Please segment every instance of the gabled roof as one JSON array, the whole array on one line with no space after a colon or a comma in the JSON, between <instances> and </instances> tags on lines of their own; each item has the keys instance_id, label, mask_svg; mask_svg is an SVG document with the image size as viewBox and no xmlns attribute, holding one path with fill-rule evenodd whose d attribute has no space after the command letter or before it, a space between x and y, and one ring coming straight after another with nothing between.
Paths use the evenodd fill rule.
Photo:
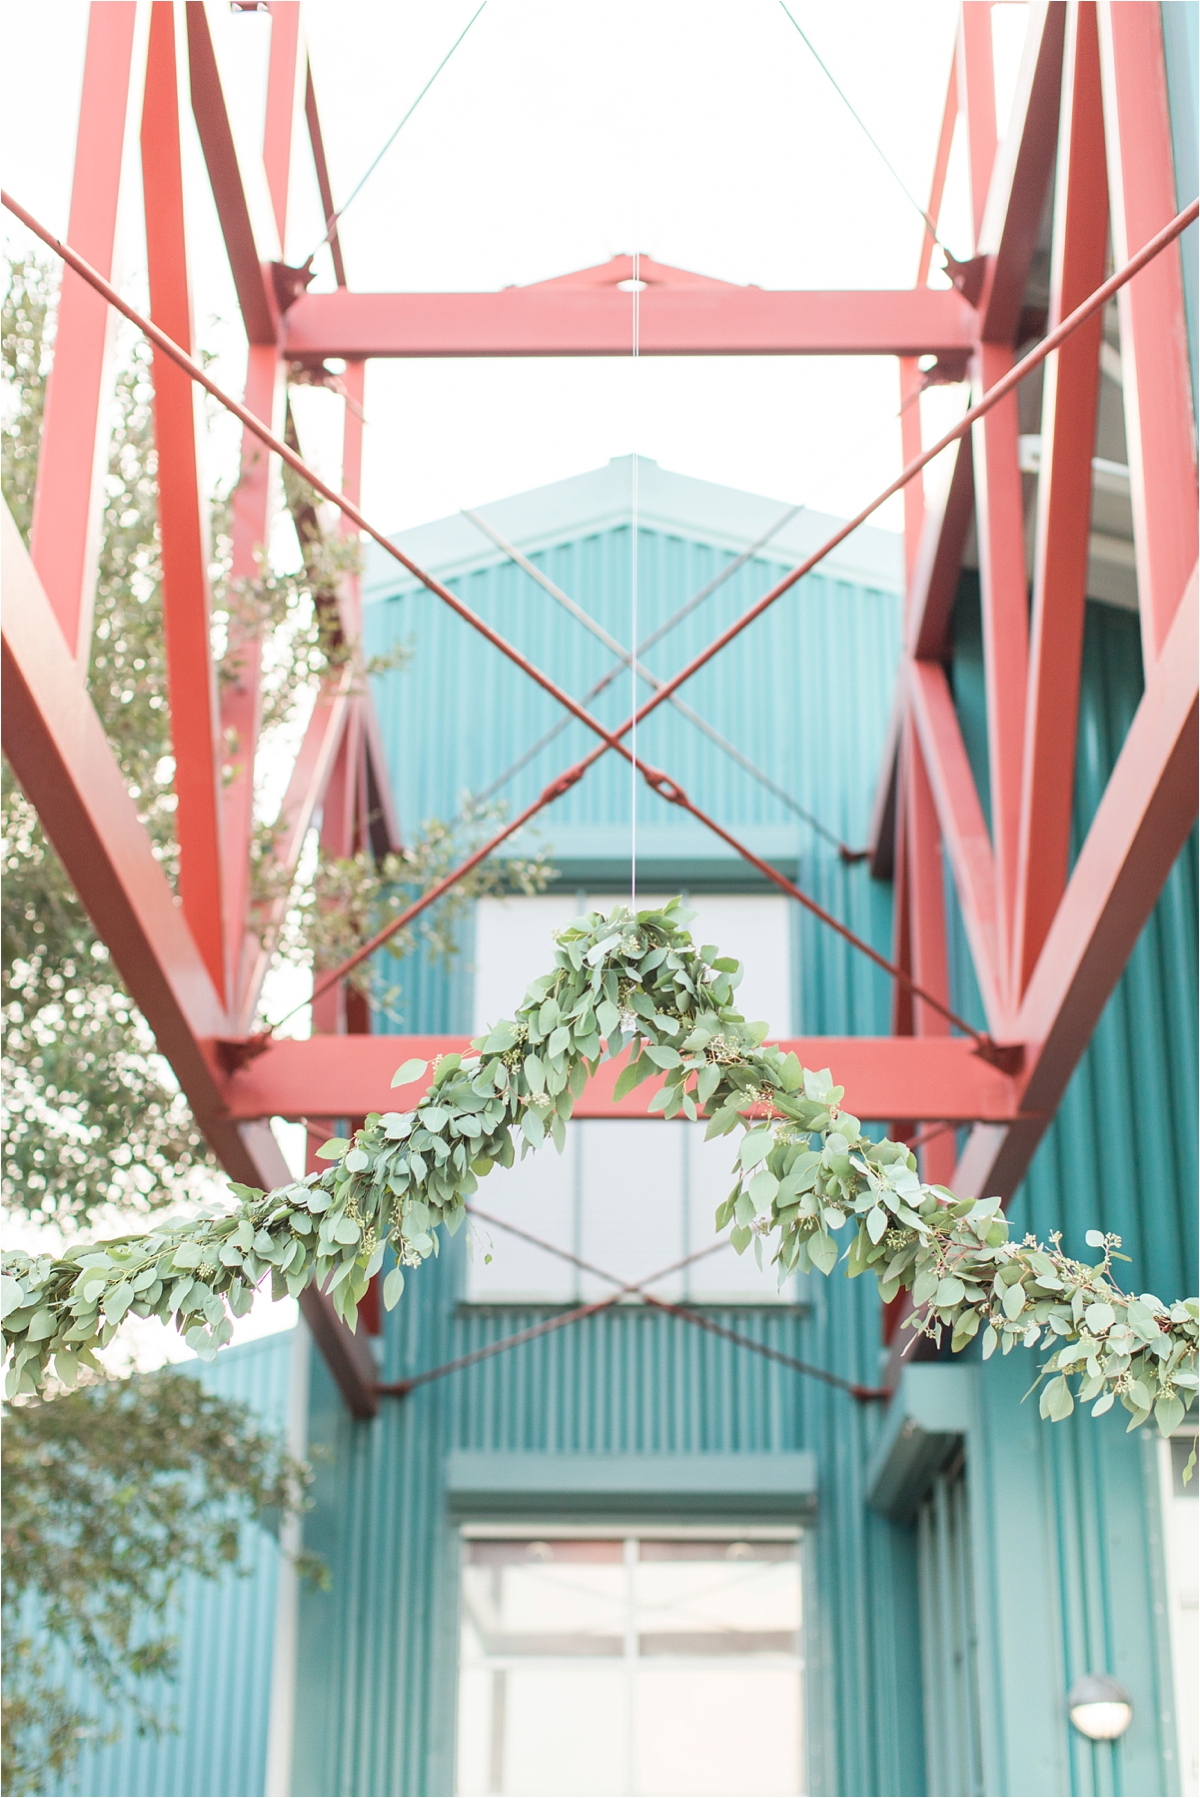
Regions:
<instances>
[{"instance_id":1,"label":"gabled roof","mask_svg":"<svg viewBox=\"0 0 1200 1798\"><path fill-rule=\"evenodd\" d=\"M633 456L621 456L602 467L477 508L503 537L527 554L627 524L631 518ZM637 457L639 516L641 526L741 553L767 535L789 511L789 503L662 469L652 458ZM461 512L393 535L391 539L422 567L444 579L505 561L505 555ZM865 524L819 565L825 575L892 592L903 589L903 548L900 534ZM821 545L843 521L823 512L802 508L785 521L760 552L764 558L791 567ZM417 583L373 545L368 547L363 599L369 603L411 588Z\"/></svg>"}]
</instances>

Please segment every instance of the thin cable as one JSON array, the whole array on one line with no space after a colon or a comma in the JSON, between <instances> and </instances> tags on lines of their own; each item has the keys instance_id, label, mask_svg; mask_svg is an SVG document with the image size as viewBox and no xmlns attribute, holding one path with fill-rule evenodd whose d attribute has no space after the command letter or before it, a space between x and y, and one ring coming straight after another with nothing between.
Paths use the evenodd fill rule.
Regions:
<instances>
[{"instance_id":1,"label":"thin cable","mask_svg":"<svg viewBox=\"0 0 1200 1798\"><path fill-rule=\"evenodd\" d=\"M426 1384L615 1306L623 1297L638 1296L648 1304L734 1344L844 1392L861 1401L885 1399L891 1395L884 1389L865 1387L732 1330L694 1310L651 1295L645 1288L728 1245L723 1239L637 1282L623 1283L613 1275L528 1232L468 1207L469 1214L504 1230L611 1283L618 1289L606 1297L578 1307L406 1379L376 1384L374 1391L380 1396L406 1397L416 1386Z\"/></svg>"},{"instance_id":2,"label":"thin cable","mask_svg":"<svg viewBox=\"0 0 1200 1798\"><path fill-rule=\"evenodd\" d=\"M739 553L711 580L665 621L646 636L635 650L639 658L665 637L763 549L792 519L809 509L805 501L788 508L761 536ZM483 802L495 795L569 727L570 718L561 718L502 774L475 796ZM623 659L614 664L584 695L580 703L587 707L620 675L628 663ZM890 426L920 397L920 389L915 389L886 423ZM829 835L843 854L854 856L859 854L809 818L818 833ZM835 472L840 474L860 459L861 447L859 443ZM468 516L497 541L491 529L478 515L468 512ZM780 793L785 803L795 804Z\"/></svg>"},{"instance_id":3,"label":"thin cable","mask_svg":"<svg viewBox=\"0 0 1200 1798\"><path fill-rule=\"evenodd\" d=\"M342 217L383 158L453 55L487 4L487 0L483 0L480 5L408 109L390 136L342 205L327 220L326 234L306 259L308 263L331 241Z\"/></svg>"},{"instance_id":4,"label":"thin cable","mask_svg":"<svg viewBox=\"0 0 1200 1798\"><path fill-rule=\"evenodd\" d=\"M194 380L373 541L591 729L601 741L589 755L554 781L522 816L523 822L567 789L610 747L632 760L629 748L619 740L691 677L922 470L1008 394L1200 216L1200 198L1192 201L982 396L944 436L911 460L889 484L672 678L614 733L606 730L554 682L377 529L347 497L327 483L241 403L229 397L196 361L159 327L139 313L78 252L61 241L2 188L0 202ZM982 1045L988 1041L855 935L690 802L679 787L661 772L647 769L644 776L662 796L686 807L740 854L888 972ZM459 879L483 857L479 851L329 977L330 984Z\"/></svg>"},{"instance_id":5,"label":"thin cable","mask_svg":"<svg viewBox=\"0 0 1200 1798\"><path fill-rule=\"evenodd\" d=\"M947 256L953 255L940 238L932 218L911 192L877 140L867 126L797 20L788 7L785 0L780 0L780 5L825 76L910 203L920 215L934 240Z\"/></svg>"},{"instance_id":6,"label":"thin cable","mask_svg":"<svg viewBox=\"0 0 1200 1798\"><path fill-rule=\"evenodd\" d=\"M630 640L635 646L638 641L639 507L637 435L635 428L633 453L631 460L631 625ZM632 760L631 770L631 910L636 912L637 878L637 847L638 783L635 724L631 737ZM633 277L632 292L632 360L636 366L639 355L640 295L640 253L635 251L632 259ZM632 653L629 659L631 693L635 713L638 701L638 681L637 658ZM635 423L637 418L637 386L632 389Z\"/></svg>"},{"instance_id":7,"label":"thin cable","mask_svg":"<svg viewBox=\"0 0 1200 1798\"><path fill-rule=\"evenodd\" d=\"M482 532L586 629L619 657L617 668L633 665L639 678L654 690L663 684L663 679L652 672L581 606L573 600L534 563L490 525L479 513L464 507L461 513ZM853 850L775 782L748 757L677 694L669 700L672 707L740 767L846 858L865 857L867 852ZM479 796L480 802L494 790L494 786ZM547 739L535 747L541 749ZM552 734L557 736L560 724Z\"/></svg>"},{"instance_id":8,"label":"thin cable","mask_svg":"<svg viewBox=\"0 0 1200 1798\"><path fill-rule=\"evenodd\" d=\"M715 592L769 542L792 518L806 508L802 503L788 509L763 536L737 555L703 588L637 645L636 654L640 657L671 631L687 616ZM553 726L503 774L476 796L483 802L499 791L569 727L570 719L562 718ZM623 660L614 663L584 695L580 703L588 707L622 672L627 663Z\"/></svg>"}]
</instances>

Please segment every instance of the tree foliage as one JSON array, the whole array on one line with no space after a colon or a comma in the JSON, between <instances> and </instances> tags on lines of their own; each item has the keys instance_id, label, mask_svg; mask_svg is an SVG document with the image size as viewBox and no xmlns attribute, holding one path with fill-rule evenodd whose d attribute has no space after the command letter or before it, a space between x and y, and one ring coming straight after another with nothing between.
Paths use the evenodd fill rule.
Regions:
<instances>
[{"instance_id":1,"label":"tree foliage","mask_svg":"<svg viewBox=\"0 0 1200 1798\"><path fill-rule=\"evenodd\" d=\"M146 1675L172 1672L176 1645L170 1631L172 1604L185 1571L213 1577L238 1563L241 1526L301 1506L307 1474L243 1406L213 1395L189 1374L168 1370L123 1380L88 1383L71 1393L8 1407L3 1428L4 1550L0 1605L3 1627L3 1787L6 1792L33 1792L64 1772L78 1751L80 1732L95 1728L96 1718L79 1707L54 1673L50 1642L60 1643L105 1701L132 1703L142 1729L156 1731L163 1726L138 1689Z\"/></svg>"},{"instance_id":2,"label":"tree foliage","mask_svg":"<svg viewBox=\"0 0 1200 1798\"><path fill-rule=\"evenodd\" d=\"M696 950L684 925L692 916L675 900L659 911L589 913L558 932L554 969L531 984L519 1012L473 1042L474 1055L441 1058L428 1088L408 1111L372 1114L352 1139L334 1139L320 1152L332 1166L269 1194L234 1185L235 1208L192 1222L51 1257L5 1256L2 1281L10 1392L37 1391L51 1367L69 1384L129 1311L175 1319L198 1354L214 1355L259 1282L269 1270L276 1292L297 1294L316 1278L349 1323L390 1245L398 1261L384 1282L385 1303L397 1302L407 1267L437 1253L439 1225L454 1233L480 1178L551 1139L561 1152L574 1102L603 1059L630 1050L614 1091L618 1099L650 1075L665 1076L650 1106L669 1117L707 1115L709 1137L741 1131L731 1191L715 1216L740 1253L771 1240L781 1279L796 1271L833 1272L845 1228L847 1274L874 1273L885 1301L912 1290L912 1328L960 1351L982 1328L984 1355L1016 1346L1049 1348L1042 1414L1058 1421L1084 1399L1102 1413L1119 1397L1137 1428L1153 1414L1164 1435L1176 1427L1195 1398L1199 1300L1165 1304L1154 1295L1123 1293L1111 1268L1118 1238L1089 1234L1099 1259L1083 1262L1031 1238L1013 1243L998 1199L964 1200L919 1179L915 1157L903 1144L869 1139L828 1074L805 1071L794 1054L762 1045L768 1026L748 1024L733 1003L740 967L710 944ZM415 1089L428 1070L419 1060L399 1069L392 1084Z\"/></svg>"},{"instance_id":3,"label":"tree foliage","mask_svg":"<svg viewBox=\"0 0 1200 1798\"><path fill-rule=\"evenodd\" d=\"M3 1070L6 1119L3 1182L4 1202L46 1221L83 1224L101 1207L113 1203L145 1210L177 1198L193 1169L212 1163L184 1099L42 831L37 815L5 764L2 791L3 891L0 907L3 959L0 992L5 1028ZM158 559L156 469L147 354L135 347L118 372L113 435L104 489L89 689L143 823L170 879L175 870L174 796ZM9 395L2 442L5 498L26 538L29 534L54 308L54 285L35 258L11 264L0 335Z\"/></svg>"}]
</instances>

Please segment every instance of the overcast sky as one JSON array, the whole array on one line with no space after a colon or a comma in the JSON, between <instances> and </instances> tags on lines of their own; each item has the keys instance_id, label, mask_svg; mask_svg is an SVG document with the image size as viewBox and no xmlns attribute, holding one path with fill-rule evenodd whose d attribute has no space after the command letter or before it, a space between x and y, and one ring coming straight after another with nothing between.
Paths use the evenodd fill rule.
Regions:
<instances>
[{"instance_id":1,"label":"overcast sky","mask_svg":"<svg viewBox=\"0 0 1200 1798\"><path fill-rule=\"evenodd\" d=\"M880 287L912 285L922 223L818 68L777 0L491 0L346 217L341 232L354 288L487 289L549 277L637 250L688 269L767 287ZM368 373L365 509L392 530L591 468L635 449L673 469L838 513L853 511L899 464L895 363L882 359L742 359L375 362ZM309 0L305 14L336 199L348 193L472 14L479 0ZM792 9L917 198L926 196L955 28L952 0L796 2ZM30 5L5 0L4 184L58 232L66 227L87 7L79 0ZM187 145L198 339L219 354L219 376L237 386L244 361L234 299L195 138ZM247 143L260 140L269 20L214 7L227 91ZM287 259L301 262L323 235L310 158L297 154ZM1006 119L1028 7L1004 4L993 9L999 118ZM311 391L298 401L305 452L337 477L337 402ZM137 158L127 180L122 286L135 299L145 292ZM952 171L941 234L960 254L967 251L964 182ZM237 432L219 430L210 449L214 473L228 476ZM316 285L333 285L327 252Z\"/></svg>"}]
</instances>

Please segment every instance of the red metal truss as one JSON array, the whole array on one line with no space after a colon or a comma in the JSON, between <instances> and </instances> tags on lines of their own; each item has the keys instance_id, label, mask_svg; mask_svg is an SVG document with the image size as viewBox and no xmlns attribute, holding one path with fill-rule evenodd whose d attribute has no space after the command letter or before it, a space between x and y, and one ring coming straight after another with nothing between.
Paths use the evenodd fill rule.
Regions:
<instances>
[{"instance_id":1,"label":"red metal truss","mask_svg":"<svg viewBox=\"0 0 1200 1798\"><path fill-rule=\"evenodd\" d=\"M914 288L900 292L766 293L640 259L639 354L891 354L900 362L905 499L905 652L877 806L873 867L896 877L896 1035L794 1041L806 1064L832 1067L857 1115L888 1121L974 1126L956 1167L953 1130L922 1132L926 1176L1008 1197L1021 1178L1196 815L1196 473L1178 241L1161 248L1117 292L1146 692L1075 868L1068 858L1102 316L1071 317L1102 286L1109 233L1119 270L1171 223L1175 196L1159 8L1147 0L1033 5L1009 131L997 142L989 7L962 5L928 207L935 224L960 120L975 247L947 290L927 286L935 237L926 231ZM629 355L631 258L497 294L354 294L333 232L336 293L307 294L308 271L284 265L296 136L307 135L326 218L335 210L298 0L274 2L262 156L240 161L219 72L217 18L200 2L101 0L91 10L69 238L85 262L119 287L112 254L122 173L140 131L152 312L166 339L153 339L166 635L182 863L177 906L134 811L85 689L112 306L71 267L64 275L29 558L5 518L4 748L217 1154L232 1176L266 1186L286 1174L267 1119L349 1117L406 1099L389 1088L398 1061L463 1047L459 1039L370 1037L365 1005L336 978L314 1005L314 1039L248 1043L283 903L256 905L249 886L262 649L252 622L238 624L219 708L209 643L206 545L192 337L180 151L182 106L191 106L249 341L241 472L233 503L234 579L253 580L278 499L278 457L303 464L283 436L286 369L345 358L342 490L314 483L341 508L340 531L377 534L360 512L365 361L374 356ZM335 600L353 661L321 686L286 790L273 851L286 878L313 824L337 854L399 846L378 722L352 666L362 624L357 581L345 579ZM972 524L979 557L989 757L989 827L967 756L946 669L953 607ZM611 749L627 757L630 724L607 730L437 581L413 572L597 735L597 746L506 828L509 835ZM968 378L986 400L943 454L945 481L926 494L919 394L925 380ZM945 917L945 869L957 894L992 1043L952 1032ZM356 1416L375 1409L370 1358L312 1291L304 1310ZM1044 361L1040 469L1030 559L1018 448L1017 377ZM795 584L812 560L787 576L645 702L644 718ZM1054 181L1049 319L1023 310L1050 182ZM645 1116L650 1086L615 1104L611 1064L584 1091L579 1116ZM656 791L696 811L666 774L642 768ZM704 820L740 853L754 859L718 820Z\"/></svg>"}]
</instances>

